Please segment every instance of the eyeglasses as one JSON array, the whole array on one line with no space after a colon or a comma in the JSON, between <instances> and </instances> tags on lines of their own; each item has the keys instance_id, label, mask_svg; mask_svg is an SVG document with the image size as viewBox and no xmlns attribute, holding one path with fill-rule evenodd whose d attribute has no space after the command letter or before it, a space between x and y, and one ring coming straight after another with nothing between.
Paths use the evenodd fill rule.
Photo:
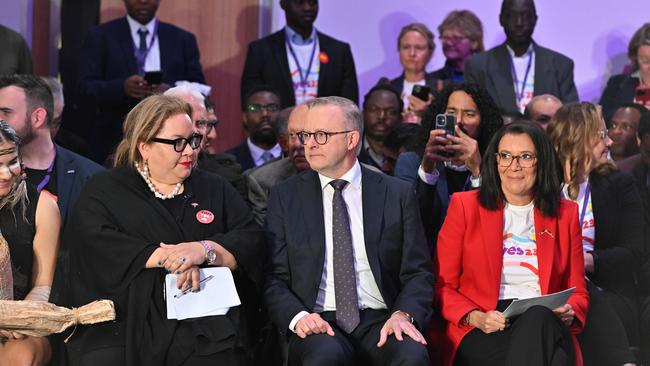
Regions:
<instances>
[{"instance_id":1,"label":"eyeglasses","mask_svg":"<svg viewBox=\"0 0 650 366\"><path fill-rule=\"evenodd\" d=\"M304 145L308 139L308 138L313 137L316 143L320 145L326 144L330 136L340 134L352 132L352 130L333 132L328 132L319 130L314 132L306 132L304 131L297 133L297 135L301 143Z\"/></svg>"},{"instance_id":2,"label":"eyeglasses","mask_svg":"<svg viewBox=\"0 0 650 366\"><path fill-rule=\"evenodd\" d=\"M205 120L201 119L196 121L196 127L200 129L205 129L205 134L207 134L219 123L219 119Z\"/></svg>"},{"instance_id":3,"label":"eyeglasses","mask_svg":"<svg viewBox=\"0 0 650 366\"><path fill-rule=\"evenodd\" d=\"M520 167L525 168L529 168L533 166L536 162L536 158L535 154L529 153L523 153L519 155L513 155L509 153L505 152L497 152L497 161L500 166L506 168L511 166L514 160L518 160L517 161Z\"/></svg>"},{"instance_id":4,"label":"eyeglasses","mask_svg":"<svg viewBox=\"0 0 650 366\"><path fill-rule=\"evenodd\" d=\"M439 38L441 42L445 43L449 42L454 43L458 43L468 38L469 37L463 36L459 36L453 35L455 36L440 36Z\"/></svg>"},{"instance_id":5,"label":"eyeglasses","mask_svg":"<svg viewBox=\"0 0 650 366\"><path fill-rule=\"evenodd\" d=\"M400 111L394 108L384 108L384 109L374 106L368 106L366 109L367 112L376 115L381 116L382 114L387 116L390 117L395 117L400 116Z\"/></svg>"},{"instance_id":6,"label":"eyeglasses","mask_svg":"<svg viewBox=\"0 0 650 366\"><path fill-rule=\"evenodd\" d=\"M149 141L173 145L175 151L180 152L184 151L188 143L193 150L197 149L200 145L203 135L199 134L194 134L187 138L167 139L154 137Z\"/></svg>"},{"instance_id":7,"label":"eyeglasses","mask_svg":"<svg viewBox=\"0 0 650 366\"><path fill-rule=\"evenodd\" d=\"M275 103L270 104L263 105L259 104L250 104L246 105L246 111L253 113L260 113L264 111L271 113L277 112L281 109L279 105Z\"/></svg>"}]
</instances>

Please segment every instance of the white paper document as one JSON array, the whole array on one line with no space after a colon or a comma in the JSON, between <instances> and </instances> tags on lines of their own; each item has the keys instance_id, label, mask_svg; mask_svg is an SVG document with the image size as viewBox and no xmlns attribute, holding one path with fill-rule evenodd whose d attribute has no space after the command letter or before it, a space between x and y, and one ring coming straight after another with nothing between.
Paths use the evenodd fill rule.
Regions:
<instances>
[{"instance_id":1,"label":"white paper document","mask_svg":"<svg viewBox=\"0 0 650 366\"><path fill-rule=\"evenodd\" d=\"M576 287L572 287L563 291L538 297L518 300L514 300L505 310L503 313L504 317L508 318L523 314L527 310L533 306L540 305L552 310L565 304Z\"/></svg>"},{"instance_id":2,"label":"white paper document","mask_svg":"<svg viewBox=\"0 0 650 366\"><path fill-rule=\"evenodd\" d=\"M187 291L183 292L177 288L176 281L177 275L173 274L169 274L165 276L166 294L167 318L180 320L200 317L226 314L230 308L241 304L230 269L226 267L210 267L208 268L200 268L200 290L196 292Z\"/></svg>"}]
</instances>

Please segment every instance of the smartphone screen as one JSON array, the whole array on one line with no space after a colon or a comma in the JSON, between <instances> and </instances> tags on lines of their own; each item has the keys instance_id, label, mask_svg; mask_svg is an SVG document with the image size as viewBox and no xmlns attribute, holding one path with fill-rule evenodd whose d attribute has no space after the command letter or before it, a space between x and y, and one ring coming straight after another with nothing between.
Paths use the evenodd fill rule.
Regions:
<instances>
[{"instance_id":1,"label":"smartphone screen","mask_svg":"<svg viewBox=\"0 0 650 366\"><path fill-rule=\"evenodd\" d=\"M148 71L150 72L145 72L144 78L147 82L148 84L153 85L158 85L162 83L162 79L163 75L162 71Z\"/></svg>"}]
</instances>

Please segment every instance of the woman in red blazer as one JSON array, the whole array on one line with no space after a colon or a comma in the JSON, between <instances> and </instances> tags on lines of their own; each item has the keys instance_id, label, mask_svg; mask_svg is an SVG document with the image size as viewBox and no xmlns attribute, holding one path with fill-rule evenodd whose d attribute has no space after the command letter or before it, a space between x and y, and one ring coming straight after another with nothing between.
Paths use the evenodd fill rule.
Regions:
<instances>
[{"instance_id":1,"label":"woman in red blazer","mask_svg":"<svg viewBox=\"0 0 650 366\"><path fill-rule=\"evenodd\" d=\"M581 359L575 336L583 327L589 303L584 278L584 269L580 227L577 222L577 206L561 198L562 169L550 141L541 128L527 123L514 123L499 130L488 146L481 166L482 184L480 190L454 194L438 239L436 261L437 278L435 286L437 303L443 319L434 322L430 334L433 360L442 360L443 365L561 365L581 364ZM514 298L527 298L558 292L572 287L576 288L565 305L552 310L537 306L514 318L506 319L501 313Z\"/></svg>"}]
</instances>

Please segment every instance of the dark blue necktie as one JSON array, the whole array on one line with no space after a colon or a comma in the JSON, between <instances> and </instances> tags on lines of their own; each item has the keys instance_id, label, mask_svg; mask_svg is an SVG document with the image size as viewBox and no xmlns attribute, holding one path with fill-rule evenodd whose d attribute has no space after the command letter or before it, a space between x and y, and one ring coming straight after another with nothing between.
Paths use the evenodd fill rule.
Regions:
<instances>
[{"instance_id":1,"label":"dark blue necktie","mask_svg":"<svg viewBox=\"0 0 650 366\"><path fill-rule=\"evenodd\" d=\"M147 50L146 40L147 34L150 32L145 28L140 28L137 32L139 36L139 44L138 51L140 56L137 61L138 63L137 68L138 66L138 74L143 76L144 72L145 54Z\"/></svg>"},{"instance_id":2,"label":"dark blue necktie","mask_svg":"<svg viewBox=\"0 0 650 366\"><path fill-rule=\"evenodd\" d=\"M350 226L350 222L346 204L343 198L342 191L349 182L338 179L329 183L335 189L332 204L332 221L333 225L332 229L333 243L333 265L336 309L336 321L339 327L346 332L350 333L356 328L360 321L356 280L356 274L354 264L354 258L352 238Z\"/></svg>"}]
</instances>

